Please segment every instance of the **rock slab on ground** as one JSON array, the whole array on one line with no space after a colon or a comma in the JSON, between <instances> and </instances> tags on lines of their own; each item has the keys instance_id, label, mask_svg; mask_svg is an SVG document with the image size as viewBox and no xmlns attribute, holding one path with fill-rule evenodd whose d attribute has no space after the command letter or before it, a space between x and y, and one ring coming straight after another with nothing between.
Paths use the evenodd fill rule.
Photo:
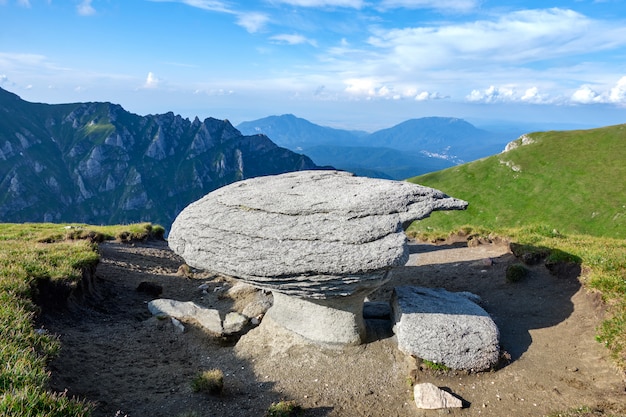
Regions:
<instances>
[{"instance_id":1,"label":"rock slab on ground","mask_svg":"<svg viewBox=\"0 0 626 417\"><path fill-rule=\"evenodd\" d=\"M394 330L397 336L399 350L409 354L454 369L480 371L489 369L497 363L500 353L498 328L488 313L476 303L477 296L469 293L454 293L438 288L429 288L404 286L395 288L392 298L392 307L395 321Z\"/></svg>"},{"instance_id":2,"label":"rock slab on ground","mask_svg":"<svg viewBox=\"0 0 626 417\"><path fill-rule=\"evenodd\" d=\"M185 302L169 299L156 299L148 302L148 308L151 313L156 316L168 316L181 321L186 321L193 320L212 333L219 335L223 333L222 321L218 310L210 309L201 306L191 301Z\"/></svg>"}]
</instances>

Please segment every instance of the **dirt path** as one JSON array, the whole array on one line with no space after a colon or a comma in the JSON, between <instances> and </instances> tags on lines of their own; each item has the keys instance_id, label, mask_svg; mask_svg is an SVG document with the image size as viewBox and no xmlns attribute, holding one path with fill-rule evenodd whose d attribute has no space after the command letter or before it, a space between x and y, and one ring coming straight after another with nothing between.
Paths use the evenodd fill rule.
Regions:
<instances>
[{"instance_id":1,"label":"dirt path","mask_svg":"<svg viewBox=\"0 0 626 417\"><path fill-rule=\"evenodd\" d=\"M498 371L477 374L439 373L420 368L413 359L398 351L388 325L368 321L368 342L360 346L331 350L305 344L297 337L263 323L238 340L217 339L188 324L182 334L168 321L151 318L146 305L152 297L135 289L143 280L163 286L162 297L190 301L225 311L241 309L245 302L224 296L223 290L232 284L222 278L200 273L189 279L175 274L182 262L163 242L137 245L106 243L101 246L102 260L97 270L99 292L86 302L44 314L41 319L43 327L59 335L62 345L61 355L51 363L52 388L96 402L95 417L192 416L263 416L270 404L281 399L294 399L305 408L304 416L439 416L441 411L420 411L413 404L410 378L446 387L466 401L470 407L445 413L460 416L538 416L582 405L597 407L617 415L626 415L626 396L623 375L612 366L605 349L593 339L602 311L598 298L581 288L576 277L554 277L542 266L533 266L530 277L515 285L504 282L505 267L515 260L504 245L483 245L469 249L466 244L433 245L411 244L412 255L406 266L394 272L394 279L369 298L387 301L394 285L440 286L452 291L470 291L478 294L500 328L502 347L512 359ZM220 398L192 392L190 381L198 371L219 367L225 374L225 392ZM198 290L199 283L209 283L207 295Z\"/></svg>"}]
</instances>

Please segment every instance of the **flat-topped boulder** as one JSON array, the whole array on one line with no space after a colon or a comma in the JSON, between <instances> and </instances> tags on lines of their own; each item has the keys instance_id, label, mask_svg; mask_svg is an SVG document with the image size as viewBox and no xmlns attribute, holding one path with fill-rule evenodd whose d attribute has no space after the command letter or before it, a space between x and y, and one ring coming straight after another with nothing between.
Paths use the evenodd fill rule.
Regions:
<instances>
[{"instance_id":1,"label":"flat-topped boulder","mask_svg":"<svg viewBox=\"0 0 626 417\"><path fill-rule=\"evenodd\" d=\"M268 315L288 328L315 340L326 339L318 331L310 332L306 329L311 326L331 326L351 324L354 328L337 340L330 336L328 343L359 343L363 332L362 307L364 297L390 279L390 268L405 264L408 259L408 249L403 227L438 210L465 209L467 203L430 188L406 182L357 177L347 172L333 171L302 171L280 175L254 178L234 183L214 191L185 208L175 220L168 239L170 247L191 266L238 278L258 287L274 291L286 297L276 297ZM277 312L293 313L294 307L286 303L297 303L299 314L298 323ZM331 321L325 322L326 310L333 313ZM311 307L311 314L306 313L306 305Z\"/></svg>"}]
</instances>

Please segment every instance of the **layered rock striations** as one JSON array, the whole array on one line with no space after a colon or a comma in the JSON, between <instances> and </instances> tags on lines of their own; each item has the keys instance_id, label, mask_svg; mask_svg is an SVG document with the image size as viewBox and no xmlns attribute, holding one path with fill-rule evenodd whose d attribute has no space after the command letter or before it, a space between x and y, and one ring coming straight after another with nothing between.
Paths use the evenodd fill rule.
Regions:
<instances>
[{"instance_id":1,"label":"layered rock striations","mask_svg":"<svg viewBox=\"0 0 626 417\"><path fill-rule=\"evenodd\" d=\"M449 197L440 191L410 183L359 177L340 171L302 171L241 181L216 190L184 209L174 222L169 238L169 246L191 266L239 278L258 287L274 291L274 305L267 314L284 326L310 339L327 343L360 343L364 330L362 311L364 297L390 279L390 268L405 264L408 259L408 250L403 225L426 217L436 210L464 209L468 203Z\"/></svg>"},{"instance_id":2,"label":"layered rock striations","mask_svg":"<svg viewBox=\"0 0 626 417\"><path fill-rule=\"evenodd\" d=\"M104 224L149 221L168 226L184 207L212 190L241 179L304 169L312 169L316 166L309 158L279 147L264 135L244 136L227 121L210 118L190 120L171 113L141 116L127 112L121 106L109 103L80 103L52 105L25 102L15 95L0 89L0 218L7 222L44 221Z\"/></svg>"}]
</instances>

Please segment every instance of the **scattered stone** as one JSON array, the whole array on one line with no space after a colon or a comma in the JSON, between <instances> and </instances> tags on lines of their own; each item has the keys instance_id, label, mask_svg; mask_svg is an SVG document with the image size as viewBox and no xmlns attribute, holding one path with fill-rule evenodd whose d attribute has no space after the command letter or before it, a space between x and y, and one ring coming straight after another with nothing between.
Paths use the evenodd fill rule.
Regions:
<instances>
[{"instance_id":1,"label":"scattered stone","mask_svg":"<svg viewBox=\"0 0 626 417\"><path fill-rule=\"evenodd\" d=\"M162 286L153 282L141 281L136 289L136 291L140 292L145 293L151 296L156 297L160 296L162 294L163 288Z\"/></svg>"},{"instance_id":2,"label":"scattered stone","mask_svg":"<svg viewBox=\"0 0 626 417\"><path fill-rule=\"evenodd\" d=\"M149 302L148 307L149 311L156 316L169 316L181 321L186 321L193 320L210 332L220 336L223 332L219 311L202 307L190 301L184 302L168 299L157 299Z\"/></svg>"},{"instance_id":3,"label":"scattered stone","mask_svg":"<svg viewBox=\"0 0 626 417\"><path fill-rule=\"evenodd\" d=\"M185 327L184 326L180 321L173 317L170 317L171 321L171 322L177 330L181 333L182 333L185 331Z\"/></svg>"},{"instance_id":4,"label":"scattered stone","mask_svg":"<svg viewBox=\"0 0 626 417\"><path fill-rule=\"evenodd\" d=\"M474 302L474 298L465 293L454 293L441 289L434 289L418 287L395 287L392 299L392 306L395 322L394 331L397 336L399 350L406 353L435 363L442 364L452 369L480 371L489 369L497 363L500 354L498 329L488 313Z\"/></svg>"},{"instance_id":5,"label":"scattered stone","mask_svg":"<svg viewBox=\"0 0 626 417\"><path fill-rule=\"evenodd\" d=\"M261 316L265 314L273 304L273 298L272 293L263 291L259 291L255 297L253 301L246 305L242 311L242 314L247 317L252 318Z\"/></svg>"},{"instance_id":6,"label":"scattered stone","mask_svg":"<svg viewBox=\"0 0 626 417\"><path fill-rule=\"evenodd\" d=\"M414 386L414 399L417 407L421 409L438 409L459 408L463 408L463 402L462 400L430 383L422 383Z\"/></svg>"},{"instance_id":7,"label":"scattered stone","mask_svg":"<svg viewBox=\"0 0 626 417\"><path fill-rule=\"evenodd\" d=\"M259 291L258 288L244 282L238 282L226 291L227 295L232 298L240 298L248 296Z\"/></svg>"},{"instance_id":8,"label":"scattered stone","mask_svg":"<svg viewBox=\"0 0 626 417\"><path fill-rule=\"evenodd\" d=\"M185 208L174 221L168 239L169 245L188 265L241 279L257 287L275 292L274 303L268 313L277 323L313 341L335 344L359 344L364 336L365 327L362 315L364 297L389 280L391 267L404 265L408 261L409 252L403 226L428 216L435 210L465 209L468 203L447 196L440 191L407 182L357 177L347 172L333 171L301 171L279 175L254 178L234 183L214 191Z\"/></svg>"},{"instance_id":9,"label":"scattered stone","mask_svg":"<svg viewBox=\"0 0 626 417\"><path fill-rule=\"evenodd\" d=\"M208 283L204 283L198 286L198 290L207 292L206 291L210 288L210 285Z\"/></svg>"},{"instance_id":10,"label":"scattered stone","mask_svg":"<svg viewBox=\"0 0 626 417\"><path fill-rule=\"evenodd\" d=\"M248 318L245 316L237 312L230 312L227 313L223 322L223 330L224 334L228 335L238 333L242 331L248 322Z\"/></svg>"}]
</instances>

